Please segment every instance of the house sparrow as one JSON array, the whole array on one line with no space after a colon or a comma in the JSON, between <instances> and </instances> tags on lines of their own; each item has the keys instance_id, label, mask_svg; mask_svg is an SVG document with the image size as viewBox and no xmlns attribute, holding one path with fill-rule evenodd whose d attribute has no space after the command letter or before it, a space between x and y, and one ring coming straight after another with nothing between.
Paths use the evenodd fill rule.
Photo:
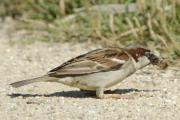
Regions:
<instances>
[{"instance_id":1,"label":"house sparrow","mask_svg":"<svg viewBox=\"0 0 180 120\"><path fill-rule=\"evenodd\" d=\"M96 96L99 98L106 98L109 96L104 94L104 90L112 86L117 84L138 70L150 64L156 65L161 67L163 69L167 67L167 63L152 53L149 49L141 47L133 47L129 48L106 48L94 50L85 54L76 57L72 59L53 69L46 74L40 77L26 80L24 80L10 84L14 87L20 87L31 83L38 82L57 82L70 86L79 88L83 90L97 91L96 92Z\"/></svg>"}]
</instances>

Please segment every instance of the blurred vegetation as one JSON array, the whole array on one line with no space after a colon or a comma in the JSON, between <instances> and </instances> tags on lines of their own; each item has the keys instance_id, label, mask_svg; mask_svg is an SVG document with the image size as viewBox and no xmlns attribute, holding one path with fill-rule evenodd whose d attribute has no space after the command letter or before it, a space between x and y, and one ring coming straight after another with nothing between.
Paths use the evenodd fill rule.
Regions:
<instances>
[{"instance_id":1,"label":"blurred vegetation","mask_svg":"<svg viewBox=\"0 0 180 120\"><path fill-rule=\"evenodd\" d=\"M180 4L179 0L90 0L88 1L82 0L17 0L0 0L0 15L3 19L3 17L10 16L19 21L16 27L17 31L18 30L26 29L32 36L27 40L23 40L26 44L36 40L49 42L50 41L57 42L61 41L66 42L83 42L87 41L100 42L106 46L121 46L133 44L139 44L147 46L151 48L160 50L163 53L169 53L164 55L165 56L174 59L178 58L180 55ZM113 5L114 9L110 6Z\"/></svg>"}]
</instances>

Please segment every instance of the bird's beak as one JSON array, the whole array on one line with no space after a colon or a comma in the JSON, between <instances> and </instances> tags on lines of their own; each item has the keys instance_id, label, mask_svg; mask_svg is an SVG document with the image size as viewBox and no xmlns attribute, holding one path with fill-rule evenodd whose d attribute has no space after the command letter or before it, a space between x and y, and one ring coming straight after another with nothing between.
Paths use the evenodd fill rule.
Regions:
<instances>
[{"instance_id":1,"label":"bird's beak","mask_svg":"<svg viewBox=\"0 0 180 120\"><path fill-rule=\"evenodd\" d=\"M168 66L168 64L166 60L152 53L149 53L145 55L149 58L149 59L153 65L157 65L158 67L162 69L166 69Z\"/></svg>"},{"instance_id":2,"label":"bird's beak","mask_svg":"<svg viewBox=\"0 0 180 120\"><path fill-rule=\"evenodd\" d=\"M159 68L163 69L165 69L169 66L168 65L167 61L162 59L163 60L158 60L160 61L156 64Z\"/></svg>"}]
</instances>

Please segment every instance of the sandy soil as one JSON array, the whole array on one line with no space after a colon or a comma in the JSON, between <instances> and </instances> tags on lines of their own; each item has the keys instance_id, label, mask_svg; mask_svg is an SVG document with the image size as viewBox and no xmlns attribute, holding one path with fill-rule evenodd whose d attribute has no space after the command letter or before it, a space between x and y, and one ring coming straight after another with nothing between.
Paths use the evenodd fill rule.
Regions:
<instances>
[{"instance_id":1,"label":"sandy soil","mask_svg":"<svg viewBox=\"0 0 180 120\"><path fill-rule=\"evenodd\" d=\"M20 119L28 120L81 120L125 120L129 119L136 120L175 120L180 119L180 68L176 67L170 67L166 70L159 70L158 68L151 65L143 69L138 71L115 87L111 88L112 90L116 89L116 93L134 97L131 99L97 99L90 95L78 90L80 89L73 88L56 83L37 83L16 89L9 86L10 83L28 78L36 77L42 75L51 69L59 65L65 61L80 54L94 49L99 46L93 46L90 44L85 43L76 45L77 44L57 43L36 43L29 45L22 45L16 44L12 46L8 42L15 39L12 37L18 37L19 34L9 37L9 29L10 25L6 23L0 23L0 100L0 120L22 120Z\"/></svg>"}]
</instances>

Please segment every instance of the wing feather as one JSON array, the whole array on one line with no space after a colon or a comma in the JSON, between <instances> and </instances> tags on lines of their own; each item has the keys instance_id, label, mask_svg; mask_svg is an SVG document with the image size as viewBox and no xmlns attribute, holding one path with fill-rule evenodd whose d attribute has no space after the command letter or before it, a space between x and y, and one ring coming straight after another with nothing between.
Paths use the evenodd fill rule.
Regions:
<instances>
[{"instance_id":1,"label":"wing feather","mask_svg":"<svg viewBox=\"0 0 180 120\"><path fill-rule=\"evenodd\" d=\"M54 76L69 76L90 74L94 73L107 71L119 69L125 62L125 61L129 60L129 57L123 49L117 48L107 48L105 49L98 49L85 54L79 56L70 60L59 66L53 69L49 72L49 75Z\"/></svg>"}]
</instances>

